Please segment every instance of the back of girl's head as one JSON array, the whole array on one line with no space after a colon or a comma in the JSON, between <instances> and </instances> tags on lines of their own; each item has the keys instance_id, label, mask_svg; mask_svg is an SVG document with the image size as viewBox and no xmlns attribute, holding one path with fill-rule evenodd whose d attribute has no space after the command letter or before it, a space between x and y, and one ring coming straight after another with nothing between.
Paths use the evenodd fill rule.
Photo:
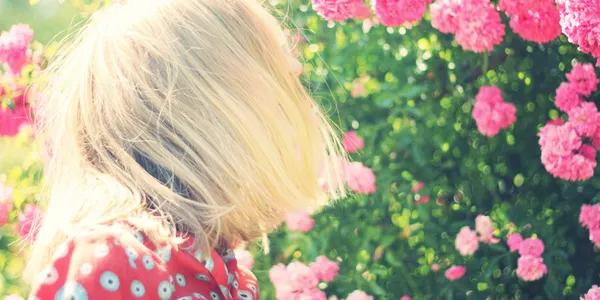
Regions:
<instances>
[{"instance_id":1,"label":"back of girl's head","mask_svg":"<svg viewBox=\"0 0 600 300\"><path fill-rule=\"evenodd\" d=\"M289 65L289 53L281 38L283 34L275 19L252 0L130 0L98 12L49 69L47 87L37 112L42 137L47 138L53 154L47 166L48 197L46 216L34 248L32 269L39 269L57 240L71 229L126 219L152 233L169 224L196 235L202 247L213 247L221 236L234 242L255 239L272 224L277 224L284 213L310 208L321 196L317 175L328 156L342 155L330 126L305 90ZM331 178L339 178L336 168L331 168Z\"/></svg>"}]
</instances>

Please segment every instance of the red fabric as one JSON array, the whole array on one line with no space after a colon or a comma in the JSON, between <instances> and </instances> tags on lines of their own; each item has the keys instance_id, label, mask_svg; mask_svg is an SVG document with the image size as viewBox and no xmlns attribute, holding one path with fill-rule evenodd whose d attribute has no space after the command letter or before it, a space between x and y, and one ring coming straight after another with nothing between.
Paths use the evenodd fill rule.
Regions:
<instances>
[{"instance_id":1,"label":"red fabric","mask_svg":"<svg viewBox=\"0 0 600 300\"><path fill-rule=\"evenodd\" d=\"M138 299L159 300L168 299L187 300L200 299L217 300L240 299L247 300L259 299L258 284L256 279L250 271L238 265L232 251L228 249L221 255L212 250L210 259L203 261L196 259L202 257L201 252L185 246L192 244L189 240L178 248L167 245L154 246L144 234L139 232L119 229L112 226L107 230L92 232L83 236L70 239L59 247L54 255L52 263L40 274L32 288L31 299L47 300L78 300L97 299L101 300Z\"/></svg>"}]
</instances>

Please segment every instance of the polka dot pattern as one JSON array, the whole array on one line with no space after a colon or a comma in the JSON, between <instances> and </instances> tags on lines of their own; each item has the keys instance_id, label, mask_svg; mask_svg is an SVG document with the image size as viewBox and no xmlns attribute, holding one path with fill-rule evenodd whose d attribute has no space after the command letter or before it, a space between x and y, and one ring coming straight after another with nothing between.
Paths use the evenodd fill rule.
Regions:
<instances>
[{"instance_id":1,"label":"polka dot pattern","mask_svg":"<svg viewBox=\"0 0 600 300\"><path fill-rule=\"evenodd\" d=\"M130 299L171 300L192 300L197 299L220 300L259 299L258 283L252 274L238 266L232 251L228 250L219 255L216 251L204 256L199 249L182 249L168 245L154 245L141 231L123 230L123 226L112 225L105 231L94 231L70 240L57 247L53 256L53 262L38 275L36 282L32 287L29 299L44 300Z\"/></svg>"}]
</instances>

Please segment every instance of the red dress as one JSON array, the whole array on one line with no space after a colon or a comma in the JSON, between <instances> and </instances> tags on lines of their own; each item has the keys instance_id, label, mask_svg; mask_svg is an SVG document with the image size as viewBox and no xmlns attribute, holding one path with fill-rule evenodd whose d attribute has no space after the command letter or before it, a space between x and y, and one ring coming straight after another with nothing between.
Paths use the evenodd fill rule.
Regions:
<instances>
[{"instance_id":1,"label":"red dress","mask_svg":"<svg viewBox=\"0 0 600 300\"><path fill-rule=\"evenodd\" d=\"M250 271L238 265L232 251L228 249L219 254L213 250L209 259L201 262L202 252L185 246L193 244L189 239L178 247L163 245L155 246L142 232L126 230L121 226L112 225L106 230L92 232L83 236L72 238L58 247L53 257L53 261L36 279L29 300L110 300L131 299L164 300L168 299L181 300L190 300L199 299L216 300L241 299L246 300L259 299L258 284L256 279Z\"/></svg>"}]
</instances>

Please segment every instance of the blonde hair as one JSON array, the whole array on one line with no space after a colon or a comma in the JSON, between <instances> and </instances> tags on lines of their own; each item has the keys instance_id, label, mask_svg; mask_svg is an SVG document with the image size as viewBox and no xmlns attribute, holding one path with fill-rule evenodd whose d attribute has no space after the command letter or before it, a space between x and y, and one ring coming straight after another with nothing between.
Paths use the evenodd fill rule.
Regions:
<instances>
[{"instance_id":1,"label":"blonde hair","mask_svg":"<svg viewBox=\"0 0 600 300\"><path fill-rule=\"evenodd\" d=\"M46 137L53 154L47 166L47 197L46 214L33 249L29 272L36 272L48 263L52 250L75 230L118 220L128 220L156 239L170 238L159 232L170 224L193 234L205 250L215 247L221 237L235 243L256 239L273 224L278 224L285 213L310 208L323 196L316 177L328 157L344 155L331 127L289 66L289 49L281 44L283 33L276 20L263 8L252 0L131 0L121 5L112 5L104 11L96 13L78 36L49 69L47 86L37 110L41 136ZM326 172L329 185L335 195L343 195L340 171L328 164Z\"/></svg>"}]
</instances>

